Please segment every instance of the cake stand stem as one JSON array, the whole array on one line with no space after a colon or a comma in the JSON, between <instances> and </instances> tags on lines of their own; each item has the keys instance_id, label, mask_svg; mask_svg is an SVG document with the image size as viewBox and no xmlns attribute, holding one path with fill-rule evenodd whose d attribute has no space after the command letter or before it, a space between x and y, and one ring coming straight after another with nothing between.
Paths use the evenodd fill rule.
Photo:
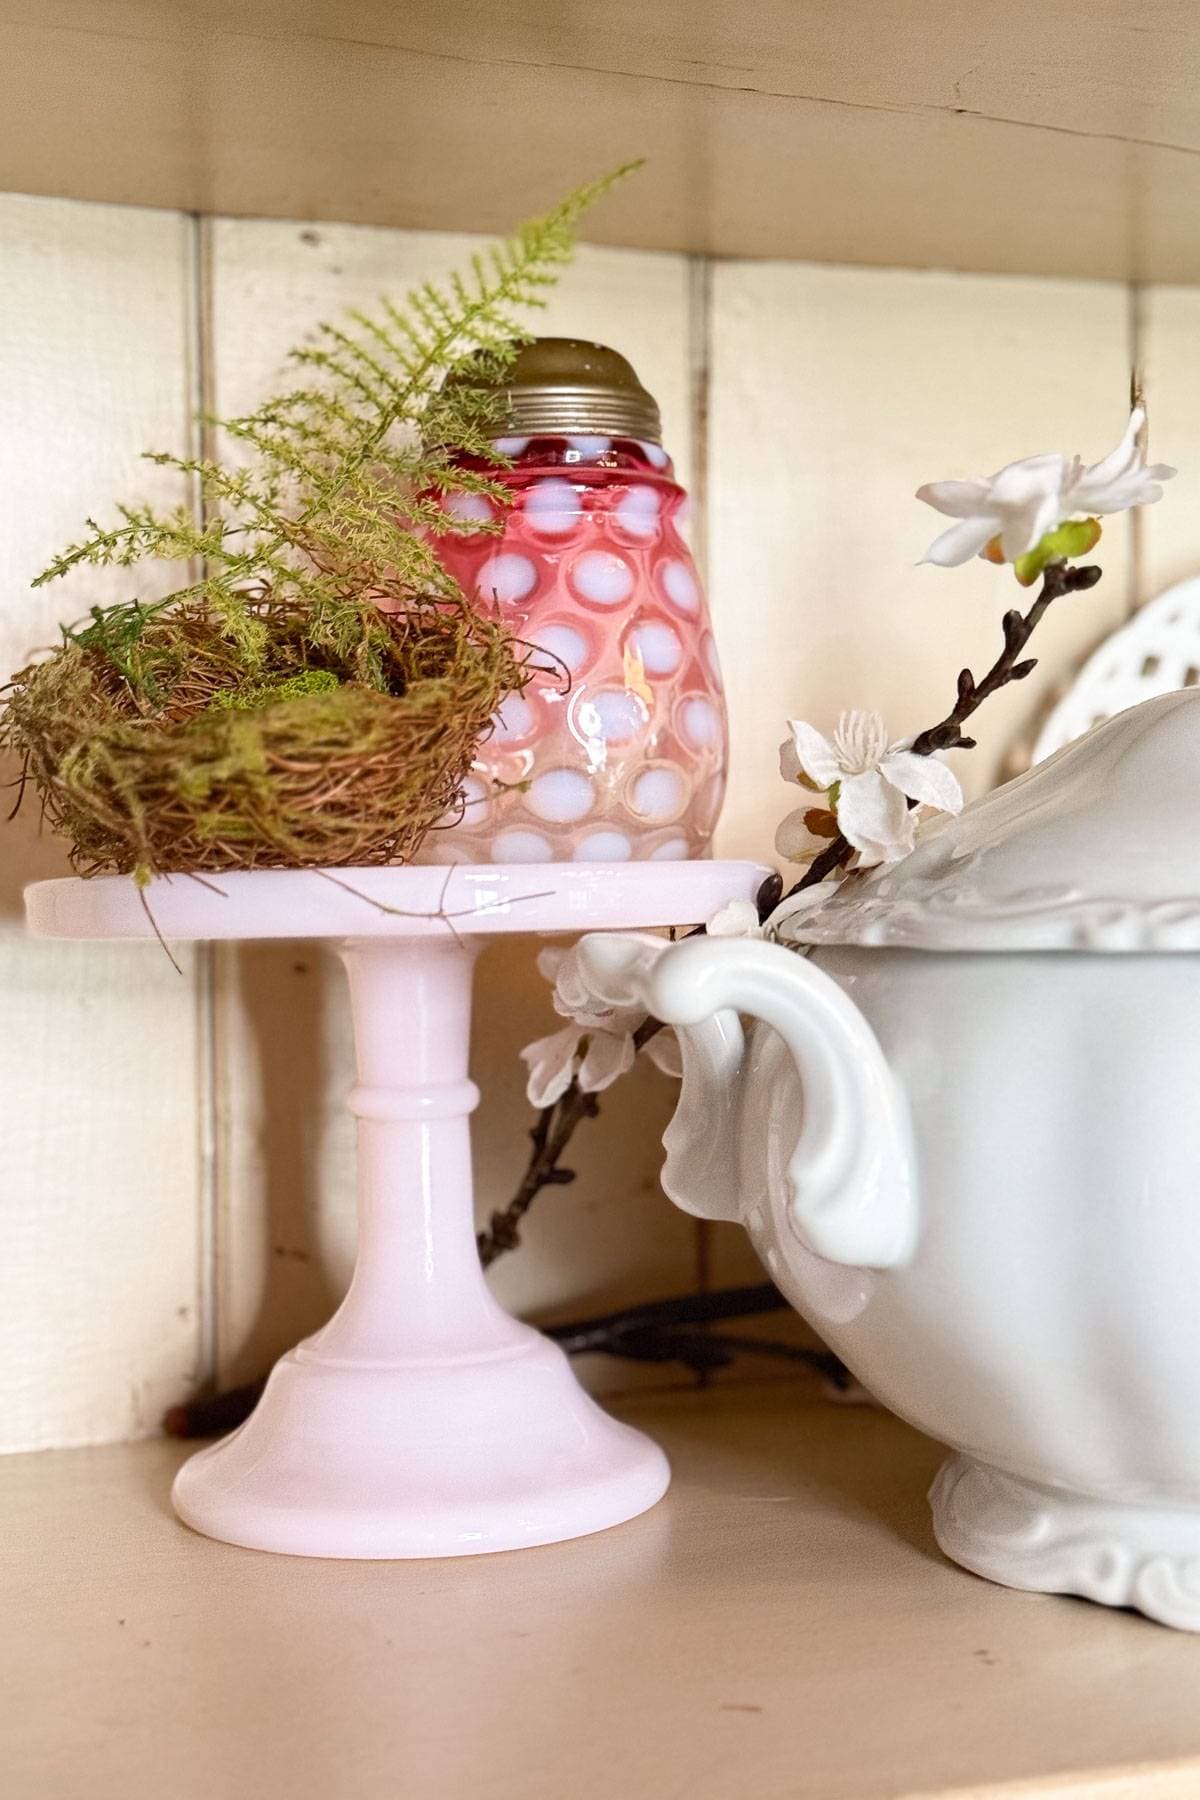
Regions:
<instances>
[{"instance_id":1,"label":"cake stand stem","mask_svg":"<svg viewBox=\"0 0 1200 1800\"><path fill-rule=\"evenodd\" d=\"M449 937L444 940L357 940L342 949L350 985L360 1077L348 1103L358 1122L358 1259L351 1286L340 1311L302 1353L331 1358L422 1360L452 1354L487 1354L521 1339L521 1329L495 1301L485 1281L475 1248L469 1120L480 1093L467 1076L472 976L479 941Z\"/></svg>"},{"instance_id":2,"label":"cake stand stem","mask_svg":"<svg viewBox=\"0 0 1200 1800\"><path fill-rule=\"evenodd\" d=\"M582 1392L559 1348L503 1311L485 1282L474 1243L469 1117L480 1096L467 1074L472 978L477 940L458 939L447 935L356 939L343 946L354 1017L359 1079L349 1101L358 1122L359 1253L349 1292L331 1322L277 1364L254 1414L230 1438L190 1459L177 1478L173 1500L182 1517L200 1531L240 1544L312 1556L397 1557L463 1554L556 1541L616 1524L655 1503L668 1482L666 1459L649 1439L610 1418Z\"/></svg>"}]
</instances>

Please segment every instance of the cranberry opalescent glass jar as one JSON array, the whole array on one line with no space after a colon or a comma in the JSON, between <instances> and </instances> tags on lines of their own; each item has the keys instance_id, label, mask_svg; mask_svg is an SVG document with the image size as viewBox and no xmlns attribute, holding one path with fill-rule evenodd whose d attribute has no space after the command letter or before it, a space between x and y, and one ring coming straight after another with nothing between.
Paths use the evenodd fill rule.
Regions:
<instances>
[{"instance_id":1,"label":"cranberry opalescent glass jar","mask_svg":"<svg viewBox=\"0 0 1200 1800\"><path fill-rule=\"evenodd\" d=\"M604 347L562 339L541 339L522 350L508 379L509 435L496 441L511 467L493 471L510 492L501 535L446 533L438 542L443 562L475 604L497 611L531 647L535 675L527 688L505 701L467 783L463 816L429 835L422 861L606 861L693 858L707 851L726 783L727 729L721 681L706 603L681 529L687 501L661 443L658 409L626 360ZM465 520L490 516L494 505L479 495L463 495L451 503Z\"/></svg>"}]
</instances>

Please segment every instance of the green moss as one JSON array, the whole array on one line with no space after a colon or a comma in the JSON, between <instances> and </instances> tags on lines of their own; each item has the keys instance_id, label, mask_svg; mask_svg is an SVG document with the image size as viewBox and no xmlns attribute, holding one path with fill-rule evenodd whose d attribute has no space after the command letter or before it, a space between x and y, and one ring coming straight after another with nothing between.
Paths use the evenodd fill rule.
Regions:
<instances>
[{"instance_id":1,"label":"green moss","mask_svg":"<svg viewBox=\"0 0 1200 1800\"><path fill-rule=\"evenodd\" d=\"M339 688L338 678L332 671L321 669L309 669L272 683L260 683L234 689L223 689L217 692L209 704L211 709L249 711L256 710L288 700L324 694Z\"/></svg>"},{"instance_id":2,"label":"green moss","mask_svg":"<svg viewBox=\"0 0 1200 1800\"><path fill-rule=\"evenodd\" d=\"M209 612L197 606L166 610L144 623L138 651L160 673L162 698L151 708L116 671L106 649L73 642L16 678L0 723L0 744L23 755L49 821L71 838L75 863L83 871L162 872L386 862L404 859L438 818L453 807L480 737L504 696L527 679L506 627L440 600L385 614L363 601L362 631L376 634L385 691L356 682L353 656L340 666L304 666L312 652L304 610L261 603L250 616L263 634L265 679L239 688L240 652Z\"/></svg>"},{"instance_id":3,"label":"green moss","mask_svg":"<svg viewBox=\"0 0 1200 1800\"><path fill-rule=\"evenodd\" d=\"M625 171L616 171L520 229L443 286L424 282L404 302L321 326L291 354L296 381L249 415L210 423L237 449L236 463L151 454L200 490L202 520L144 505L121 506L109 527L89 519L87 534L52 561L35 586L86 568L132 568L146 561L186 564L186 580L164 599L96 607L49 658L16 677L0 715L0 747L20 755L49 822L68 836L81 871L126 870L141 881L157 871L399 861L457 800L476 745L501 701L528 679L509 629L475 613L439 561L433 541L440 530L500 530L500 520L466 523L449 505L461 493L506 495L499 482L462 463L461 450L492 461L491 440L502 427L502 393L451 378L468 368L500 379L528 333L519 312L538 305L570 255L580 214Z\"/></svg>"}]
</instances>

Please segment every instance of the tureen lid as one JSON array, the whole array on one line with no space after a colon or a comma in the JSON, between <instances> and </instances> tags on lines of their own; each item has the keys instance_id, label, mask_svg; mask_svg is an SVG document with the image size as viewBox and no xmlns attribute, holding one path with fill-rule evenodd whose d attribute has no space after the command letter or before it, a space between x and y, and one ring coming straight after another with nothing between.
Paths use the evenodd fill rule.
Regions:
<instances>
[{"instance_id":1,"label":"tureen lid","mask_svg":"<svg viewBox=\"0 0 1200 1800\"><path fill-rule=\"evenodd\" d=\"M941 950L1071 949L1125 951L1200 951L1200 688L1153 698L1105 722L1024 775L925 829L915 850L899 864L848 883L830 902L789 922L787 940L817 945L850 944Z\"/></svg>"}]
</instances>

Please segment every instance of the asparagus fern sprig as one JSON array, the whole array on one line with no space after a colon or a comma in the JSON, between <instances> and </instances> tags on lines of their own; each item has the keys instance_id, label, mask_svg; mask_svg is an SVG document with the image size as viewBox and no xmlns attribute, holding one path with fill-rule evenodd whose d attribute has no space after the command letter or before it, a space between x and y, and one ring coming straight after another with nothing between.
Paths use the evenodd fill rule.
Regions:
<instances>
[{"instance_id":1,"label":"asparagus fern sprig","mask_svg":"<svg viewBox=\"0 0 1200 1800\"><path fill-rule=\"evenodd\" d=\"M376 583L422 596L459 595L428 538L441 529L488 531L494 524L453 515L446 502L457 493L501 493L494 480L461 464L461 450L494 458L491 442L502 430L501 380L530 331L522 315L540 306L572 253L580 216L627 171L623 168L574 192L548 213L471 259L468 271L418 285L400 306L385 298L374 312L354 310L341 322L323 324L289 356L298 380L245 416L207 422L230 446L228 459L151 452L150 461L189 477L202 497L199 523L185 508L163 511L147 505L120 508L111 527L88 520L88 534L62 551L33 583L37 587L83 568L130 567L151 559L189 564L189 577L165 602L202 602L223 618L253 667L257 642L246 599L267 592L310 609L314 643L331 642L364 617L355 604ZM105 641L121 642L120 608L106 612ZM359 660L362 679L377 678L369 635ZM139 601L132 601L130 625L136 631Z\"/></svg>"}]
</instances>

